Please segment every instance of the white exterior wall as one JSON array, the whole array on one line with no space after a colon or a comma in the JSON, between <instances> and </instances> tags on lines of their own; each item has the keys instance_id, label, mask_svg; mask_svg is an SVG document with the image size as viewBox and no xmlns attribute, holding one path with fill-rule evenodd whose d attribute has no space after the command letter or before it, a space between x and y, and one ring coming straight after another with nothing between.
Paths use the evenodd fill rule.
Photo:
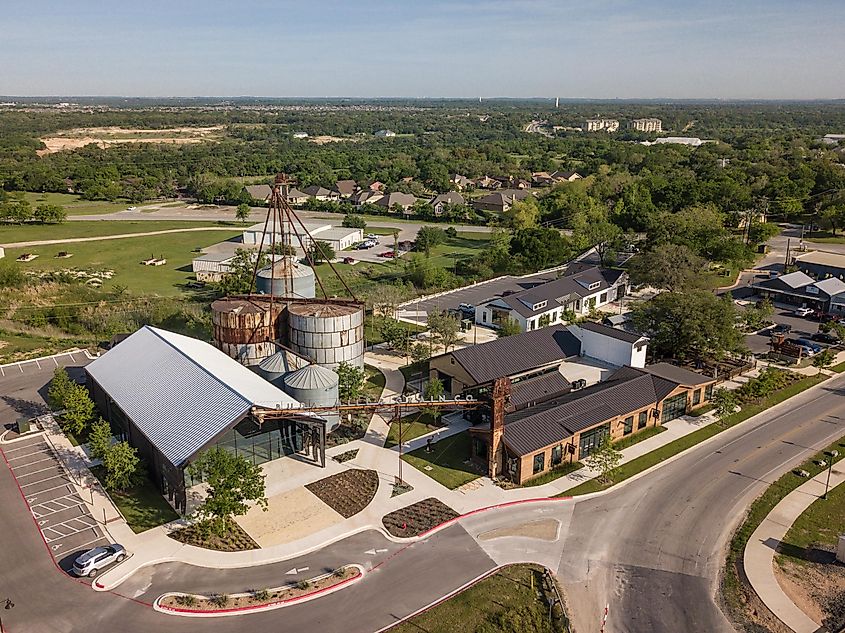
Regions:
<instances>
[{"instance_id":1,"label":"white exterior wall","mask_svg":"<svg viewBox=\"0 0 845 633\"><path fill-rule=\"evenodd\" d=\"M5 256L5 252L3 247L0 247L0 258L6 257Z\"/></svg>"},{"instance_id":2,"label":"white exterior wall","mask_svg":"<svg viewBox=\"0 0 845 633\"><path fill-rule=\"evenodd\" d=\"M581 355L618 366L629 365L633 367L641 368L645 366L645 357L647 345L643 344L638 352L635 348L635 344L620 340L597 332L589 331L574 325L568 329L581 341Z\"/></svg>"}]
</instances>

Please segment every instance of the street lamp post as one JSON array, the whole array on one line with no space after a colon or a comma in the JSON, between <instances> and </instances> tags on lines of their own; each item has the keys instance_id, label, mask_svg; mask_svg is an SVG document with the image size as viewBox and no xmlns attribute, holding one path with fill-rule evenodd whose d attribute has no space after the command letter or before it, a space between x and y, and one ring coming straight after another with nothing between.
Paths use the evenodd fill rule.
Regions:
<instances>
[{"instance_id":1,"label":"street lamp post","mask_svg":"<svg viewBox=\"0 0 845 633\"><path fill-rule=\"evenodd\" d=\"M831 456L829 460L828 467L828 471L826 481L825 491L822 497L826 501L829 488L831 474L833 463L833 457Z\"/></svg>"}]
</instances>

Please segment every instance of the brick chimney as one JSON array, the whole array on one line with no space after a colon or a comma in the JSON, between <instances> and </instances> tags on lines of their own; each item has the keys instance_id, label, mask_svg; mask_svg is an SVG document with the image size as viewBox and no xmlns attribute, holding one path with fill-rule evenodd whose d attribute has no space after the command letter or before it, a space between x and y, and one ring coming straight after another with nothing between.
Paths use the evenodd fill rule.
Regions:
<instances>
[{"instance_id":1,"label":"brick chimney","mask_svg":"<svg viewBox=\"0 0 845 633\"><path fill-rule=\"evenodd\" d=\"M503 451L502 440L504 433L504 426L506 410L510 403L511 387L511 382L508 377L494 379L492 391L491 422L491 438L488 450L488 476L494 479L499 473L499 465L503 463Z\"/></svg>"}]
</instances>

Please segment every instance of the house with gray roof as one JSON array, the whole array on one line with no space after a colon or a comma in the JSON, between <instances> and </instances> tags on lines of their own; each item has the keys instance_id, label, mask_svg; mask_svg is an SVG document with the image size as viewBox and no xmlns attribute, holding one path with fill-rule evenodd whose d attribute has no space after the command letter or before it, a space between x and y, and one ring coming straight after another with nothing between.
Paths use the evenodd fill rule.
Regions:
<instances>
[{"instance_id":1,"label":"house with gray roof","mask_svg":"<svg viewBox=\"0 0 845 633\"><path fill-rule=\"evenodd\" d=\"M289 408L300 406L296 400L208 343L154 327L144 326L85 367L89 389L101 415L135 447L148 466L153 481L178 509L185 510L187 488L194 483L184 469L205 451L216 446L245 456L257 464L295 453L301 456L304 445L312 447L313 462L325 465L325 419L310 415L259 424L252 413L254 407Z\"/></svg>"},{"instance_id":2,"label":"house with gray roof","mask_svg":"<svg viewBox=\"0 0 845 633\"><path fill-rule=\"evenodd\" d=\"M318 185L312 185L303 189L302 191L311 198L322 201L334 200L335 201L340 199L340 194L337 192Z\"/></svg>"},{"instance_id":3,"label":"house with gray roof","mask_svg":"<svg viewBox=\"0 0 845 633\"><path fill-rule=\"evenodd\" d=\"M540 376L512 384L505 378L494 383L489 413L482 424L469 428L472 439L471 457L482 462L487 468L489 477L506 478L520 485L568 462L586 459L609 436L614 442L650 427L659 426L711 401L715 380L685 369L661 363L646 368L620 367L607 380L582 388L562 385L554 375ZM559 394L552 393L555 384L565 387Z\"/></svg>"},{"instance_id":4,"label":"house with gray roof","mask_svg":"<svg viewBox=\"0 0 845 633\"><path fill-rule=\"evenodd\" d=\"M476 306L475 319L476 324L497 328L509 320L515 321L522 331L531 331L539 328L564 322L568 313L579 315L589 314L592 308L599 308L626 295L628 291L628 276L624 271L591 266L570 268L560 277L521 291L489 299Z\"/></svg>"},{"instance_id":5,"label":"house with gray roof","mask_svg":"<svg viewBox=\"0 0 845 633\"><path fill-rule=\"evenodd\" d=\"M403 213L409 212L413 207L418 199L413 195L400 192L392 192L383 196L374 202L375 206L383 207L391 211L400 207Z\"/></svg>"},{"instance_id":6,"label":"house with gray roof","mask_svg":"<svg viewBox=\"0 0 845 633\"><path fill-rule=\"evenodd\" d=\"M494 192L486 195L472 202L472 206L479 211L484 211L496 213L506 213L516 201L523 200L533 194L525 189L507 189Z\"/></svg>"},{"instance_id":7,"label":"house with gray roof","mask_svg":"<svg viewBox=\"0 0 845 633\"><path fill-rule=\"evenodd\" d=\"M243 192L256 204L263 204L268 201L272 192L272 187L268 184L256 184L243 187Z\"/></svg>"},{"instance_id":8,"label":"house with gray roof","mask_svg":"<svg viewBox=\"0 0 845 633\"><path fill-rule=\"evenodd\" d=\"M818 281L801 270L753 283L751 287L755 290L757 294L774 302L797 307L807 307L835 314L845 313L845 281L837 277L828 277Z\"/></svg>"},{"instance_id":9,"label":"house with gray roof","mask_svg":"<svg viewBox=\"0 0 845 633\"><path fill-rule=\"evenodd\" d=\"M432 206L435 216L441 216L448 206L456 206L465 204L465 199L460 193L454 192L446 192L438 195L430 201L430 205Z\"/></svg>"}]
</instances>

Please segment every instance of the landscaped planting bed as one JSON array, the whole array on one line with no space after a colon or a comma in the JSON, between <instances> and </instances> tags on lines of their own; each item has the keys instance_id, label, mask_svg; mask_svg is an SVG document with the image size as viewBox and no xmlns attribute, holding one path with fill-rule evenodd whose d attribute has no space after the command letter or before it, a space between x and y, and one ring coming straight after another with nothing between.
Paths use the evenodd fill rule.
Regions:
<instances>
[{"instance_id":1,"label":"landscaped planting bed","mask_svg":"<svg viewBox=\"0 0 845 633\"><path fill-rule=\"evenodd\" d=\"M207 549L228 552L251 550L261 548L235 521L227 521L225 536L219 536L209 531L202 524L195 524L175 531L168 534L169 537L183 543Z\"/></svg>"},{"instance_id":2,"label":"landscaped planting bed","mask_svg":"<svg viewBox=\"0 0 845 633\"><path fill-rule=\"evenodd\" d=\"M352 450L346 451L337 455L333 456L332 460L333 459L339 463L343 463L349 461L354 460L357 456L359 449L354 449Z\"/></svg>"},{"instance_id":3,"label":"landscaped planting bed","mask_svg":"<svg viewBox=\"0 0 845 633\"><path fill-rule=\"evenodd\" d=\"M156 602L161 609L178 612L193 612L198 611L209 612L280 606L313 593L323 592L360 576L361 572L357 566L348 566L310 580L275 588L253 590L248 592L230 595L222 594L205 595L189 594L165 594Z\"/></svg>"},{"instance_id":4,"label":"landscaped planting bed","mask_svg":"<svg viewBox=\"0 0 845 633\"><path fill-rule=\"evenodd\" d=\"M345 518L349 518L361 511L372 501L378 488L378 475L375 470L351 469L306 485L307 489Z\"/></svg>"},{"instance_id":5,"label":"landscaped planting bed","mask_svg":"<svg viewBox=\"0 0 845 633\"><path fill-rule=\"evenodd\" d=\"M457 512L436 498L428 498L385 515L382 520L385 527L390 534L397 537L413 537L428 531L442 524L459 516Z\"/></svg>"}]
</instances>

